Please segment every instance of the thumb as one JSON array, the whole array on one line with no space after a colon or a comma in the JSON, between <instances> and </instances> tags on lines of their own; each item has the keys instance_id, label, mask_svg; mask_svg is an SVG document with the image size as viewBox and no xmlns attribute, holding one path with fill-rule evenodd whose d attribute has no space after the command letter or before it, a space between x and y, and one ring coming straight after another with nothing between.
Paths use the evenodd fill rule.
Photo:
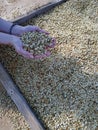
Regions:
<instances>
[{"instance_id":1,"label":"thumb","mask_svg":"<svg viewBox=\"0 0 98 130\"><path fill-rule=\"evenodd\" d=\"M22 48L18 47L17 46L16 51L19 55L21 55L26 58L32 58L33 60L34 56L32 54L27 51L26 51L21 47Z\"/></svg>"}]
</instances>

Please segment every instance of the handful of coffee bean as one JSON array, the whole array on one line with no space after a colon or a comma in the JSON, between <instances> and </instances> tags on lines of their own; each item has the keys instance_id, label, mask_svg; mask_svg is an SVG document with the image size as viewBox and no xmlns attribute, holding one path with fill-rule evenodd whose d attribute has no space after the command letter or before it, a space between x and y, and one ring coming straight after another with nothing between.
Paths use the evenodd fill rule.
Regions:
<instances>
[{"instance_id":1,"label":"handful of coffee bean","mask_svg":"<svg viewBox=\"0 0 98 130\"><path fill-rule=\"evenodd\" d=\"M41 55L46 53L48 47L52 47L54 44L54 39L48 35L42 32L34 31L32 32L25 32L21 37L21 39L24 44L24 46L23 46L25 50L31 53L35 56L37 55Z\"/></svg>"}]
</instances>

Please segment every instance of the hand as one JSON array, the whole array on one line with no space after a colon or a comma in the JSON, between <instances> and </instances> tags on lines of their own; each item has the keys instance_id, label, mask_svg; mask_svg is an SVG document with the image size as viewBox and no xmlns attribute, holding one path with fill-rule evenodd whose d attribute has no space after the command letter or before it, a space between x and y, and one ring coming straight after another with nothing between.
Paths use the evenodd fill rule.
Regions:
<instances>
[{"instance_id":1,"label":"hand","mask_svg":"<svg viewBox=\"0 0 98 130\"><path fill-rule=\"evenodd\" d=\"M44 30L40 29L39 27L30 25L24 26L17 25L13 28L12 33L14 35L16 35L21 36L23 33L28 32L38 31L46 34L47 35L49 35L49 33ZM54 39L53 37L52 42L48 47L47 45L46 52L45 54L38 55L32 58L36 59L39 59L44 58L50 55L50 51L49 50L48 52L49 48L53 48L54 47L56 42L55 37ZM24 52L23 49L21 49L23 55L23 52L25 54L27 51ZM30 57L30 54L28 51L29 54L28 54ZM23 45L23 44L21 41L22 45ZM20 52L18 51L17 51L18 53ZM18 49L19 51L19 46ZM28 58L30 58L29 56ZM20 43L20 42L19 41L19 43ZM32 57L32 56L31 55L31 57Z\"/></svg>"},{"instance_id":2,"label":"hand","mask_svg":"<svg viewBox=\"0 0 98 130\"><path fill-rule=\"evenodd\" d=\"M23 44L20 39L19 37L15 36L13 36L12 39L11 45L15 48L16 52L26 58L30 58L33 59L34 57L32 54L27 51L26 52L23 48Z\"/></svg>"},{"instance_id":3,"label":"hand","mask_svg":"<svg viewBox=\"0 0 98 130\"><path fill-rule=\"evenodd\" d=\"M21 36L23 33L28 32L38 31L44 33L46 33L48 36L49 33L47 31L43 30L37 26L28 25L26 26L15 25L12 30L12 34L15 35Z\"/></svg>"},{"instance_id":4,"label":"hand","mask_svg":"<svg viewBox=\"0 0 98 130\"><path fill-rule=\"evenodd\" d=\"M50 54L50 53L47 49L45 53L46 54L44 54L33 56L33 54L29 53L29 52L24 50L23 48L23 44L19 37L15 36L11 36L13 37L11 43L11 45L15 48L16 52L26 58L33 59L40 59L48 57Z\"/></svg>"},{"instance_id":5,"label":"hand","mask_svg":"<svg viewBox=\"0 0 98 130\"><path fill-rule=\"evenodd\" d=\"M49 35L50 34L46 31L41 29L37 26L28 25L23 27L23 31L20 31L20 35L24 32L30 32L37 31L47 34L45 35ZM53 37L52 42L47 48L48 49L49 48L53 48L54 47L56 42L55 37L54 39Z\"/></svg>"}]
</instances>

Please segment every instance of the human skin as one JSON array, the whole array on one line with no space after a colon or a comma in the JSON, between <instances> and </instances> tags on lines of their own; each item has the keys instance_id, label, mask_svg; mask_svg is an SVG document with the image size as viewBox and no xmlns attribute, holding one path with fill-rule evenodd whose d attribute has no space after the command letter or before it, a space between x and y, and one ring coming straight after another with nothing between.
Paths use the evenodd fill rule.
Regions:
<instances>
[{"instance_id":1,"label":"human skin","mask_svg":"<svg viewBox=\"0 0 98 130\"><path fill-rule=\"evenodd\" d=\"M43 32L47 34L48 34L47 32L39 28L40 27L30 25L24 26L17 25L13 26L11 33L12 34L9 34L11 26L14 24L1 18L0 19L0 44L9 45L13 46L18 54L22 55L23 57L28 58L34 59L35 58L32 54L27 51L26 52L23 48L23 44L21 40L20 41L20 37L24 32L35 31ZM39 59L45 57L47 57L49 53L48 51L48 53L41 55L43 56L38 56Z\"/></svg>"}]
</instances>

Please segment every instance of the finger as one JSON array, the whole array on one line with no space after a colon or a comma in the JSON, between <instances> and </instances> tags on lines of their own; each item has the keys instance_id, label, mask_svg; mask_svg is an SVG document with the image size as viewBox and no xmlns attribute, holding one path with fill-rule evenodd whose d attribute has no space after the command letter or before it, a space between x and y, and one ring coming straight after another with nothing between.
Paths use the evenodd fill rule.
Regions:
<instances>
[{"instance_id":1,"label":"finger","mask_svg":"<svg viewBox=\"0 0 98 130\"><path fill-rule=\"evenodd\" d=\"M21 54L23 56L27 58L34 59L34 56L30 53L26 51L22 51Z\"/></svg>"},{"instance_id":2,"label":"finger","mask_svg":"<svg viewBox=\"0 0 98 130\"><path fill-rule=\"evenodd\" d=\"M48 34L50 33L44 30L39 28L39 29L36 30L42 33L45 33L46 35L50 35Z\"/></svg>"},{"instance_id":3,"label":"finger","mask_svg":"<svg viewBox=\"0 0 98 130\"><path fill-rule=\"evenodd\" d=\"M51 41L50 45L47 46L47 50L49 48L54 48L56 44L56 39L54 38L52 38L52 43Z\"/></svg>"},{"instance_id":4,"label":"finger","mask_svg":"<svg viewBox=\"0 0 98 130\"><path fill-rule=\"evenodd\" d=\"M50 34L46 31L42 29L37 26L31 26L31 25L27 27L27 31L36 31L44 33L48 35Z\"/></svg>"},{"instance_id":5,"label":"finger","mask_svg":"<svg viewBox=\"0 0 98 130\"><path fill-rule=\"evenodd\" d=\"M23 48L20 48L17 50L18 54L19 54L26 58L34 58L34 56L30 53L29 52L24 50Z\"/></svg>"}]
</instances>

